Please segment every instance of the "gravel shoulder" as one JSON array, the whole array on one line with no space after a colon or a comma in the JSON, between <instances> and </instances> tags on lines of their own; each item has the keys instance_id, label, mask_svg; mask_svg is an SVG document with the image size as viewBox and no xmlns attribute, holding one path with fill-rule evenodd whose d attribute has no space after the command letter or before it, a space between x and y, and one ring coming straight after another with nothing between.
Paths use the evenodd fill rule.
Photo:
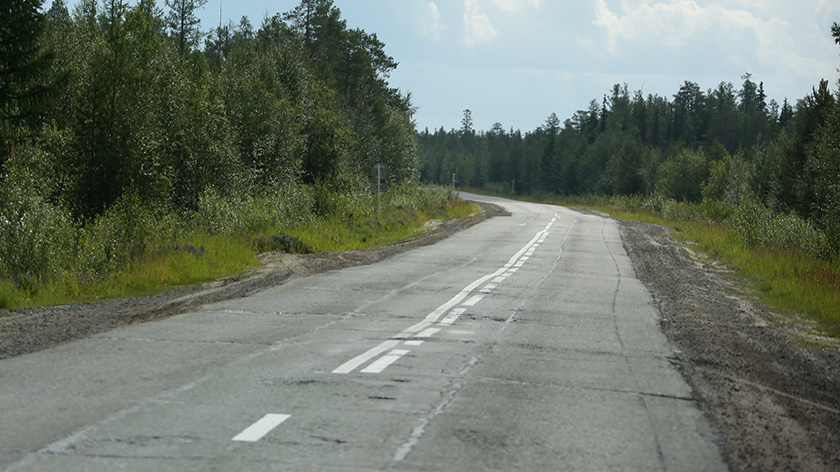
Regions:
<instances>
[{"instance_id":1,"label":"gravel shoulder","mask_svg":"<svg viewBox=\"0 0 840 472\"><path fill-rule=\"evenodd\" d=\"M681 367L706 412L720 431L727 460L733 470L757 471L778 470L823 471L840 470L840 353L837 340L820 336L811 323L791 315L780 315L756 304L733 273L715 262L705 260L686 245L672 240L670 229L644 223L621 221L621 229L626 249L633 261L637 275L653 294L662 314L662 330L681 352Z\"/></svg>"},{"instance_id":2,"label":"gravel shoulder","mask_svg":"<svg viewBox=\"0 0 840 472\"><path fill-rule=\"evenodd\" d=\"M638 222L620 221L622 236L638 277L649 288L662 314L662 330L680 351L680 368L694 390L699 403L721 434L726 459L733 470L757 471L772 470L840 470L840 371L840 342L820 336L810 323L790 315L779 315L759 306L745 293L739 280L726 268L702 258L688 246L672 239L670 229ZM123 326L160 319L195 310L203 304L244 297L294 278L359 265L374 263L410 249L434 243L493 216L505 214L499 206L483 205L480 215L436 222L419 236L397 244L377 249L308 255L274 253L260 255L263 267L241 276L135 299L51 307L0 311L0 359L31 353Z\"/></svg>"}]
</instances>

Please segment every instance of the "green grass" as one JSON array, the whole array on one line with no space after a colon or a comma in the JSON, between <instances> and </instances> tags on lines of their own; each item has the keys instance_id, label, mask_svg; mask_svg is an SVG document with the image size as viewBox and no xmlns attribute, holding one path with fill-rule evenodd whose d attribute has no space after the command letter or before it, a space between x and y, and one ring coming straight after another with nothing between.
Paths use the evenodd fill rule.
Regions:
<instances>
[{"instance_id":1,"label":"green grass","mask_svg":"<svg viewBox=\"0 0 840 472\"><path fill-rule=\"evenodd\" d=\"M266 229L259 234L196 234L168 244L148 244L142 255L133 259L120 269L108 273L81 276L73 274L56 275L46 281L24 276L11 281L0 281L0 309L76 303L150 295L174 288L241 274L260 265L256 255L262 252L279 251L306 253L355 250L392 244L419 234L426 221L466 216L479 210L474 205L460 200L446 203L425 201L421 211L401 206L384 210L381 220L358 217L352 219L329 217L291 227Z\"/></svg>"},{"instance_id":2,"label":"green grass","mask_svg":"<svg viewBox=\"0 0 840 472\"><path fill-rule=\"evenodd\" d=\"M698 242L701 250L737 270L738 274L746 278L753 288L753 292L760 301L783 311L802 313L816 321L826 334L840 338L840 271L836 266L793 250L770 248L751 248L739 240L729 228L721 224L685 223L677 236L684 239Z\"/></svg>"},{"instance_id":3,"label":"green grass","mask_svg":"<svg viewBox=\"0 0 840 472\"><path fill-rule=\"evenodd\" d=\"M170 288L198 283L238 274L259 265L258 260L242 238L213 235L205 235L192 238L187 242L155 247L139 258L132 261L121 270L102 275L85 276L63 275L44 281L34 281L30 284L14 284L10 282L0 282L0 308L9 308L54 305L125 298L154 294Z\"/></svg>"}]
</instances>

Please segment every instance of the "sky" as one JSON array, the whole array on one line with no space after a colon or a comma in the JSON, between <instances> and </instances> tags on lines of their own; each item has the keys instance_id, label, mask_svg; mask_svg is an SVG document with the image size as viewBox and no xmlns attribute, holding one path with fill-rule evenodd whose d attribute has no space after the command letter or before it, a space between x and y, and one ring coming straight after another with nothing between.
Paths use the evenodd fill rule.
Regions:
<instances>
[{"instance_id":1,"label":"sky","mask_svg":"<svg viewBox=\"0 0 840 472\"><path fill-rule=\"evenodd\" d=\"M729 81L739 89L747 72L755 83L763 82L767 96L781 104L786 97L792 104L809 94L822 78L830 81L835 91L840 77L840 49L831 36L831 24L840 20L840 0L334 0L349 28L360 28L384 41L385 51L400 63L389 79L390 85L411 94L418 131L460 128L465 109L470 109L476 130L488 130L498 121L505 129L534 130L553 112L563 121L608 94L615 84L627 84L630 90L672 98L685 81L695 82L705 91ZM235 25L244 14L257 29L265 17L289 11L299 4L299 0L208 0L200 16L204 30L232 21Z\"/></svg>"}]
</instances>

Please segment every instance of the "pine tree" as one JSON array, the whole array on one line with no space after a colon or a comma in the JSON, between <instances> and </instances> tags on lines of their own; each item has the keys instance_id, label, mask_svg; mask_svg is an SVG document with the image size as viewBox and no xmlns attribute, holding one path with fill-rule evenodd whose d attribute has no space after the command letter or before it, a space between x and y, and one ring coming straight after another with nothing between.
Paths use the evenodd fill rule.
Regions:
<instances>
[{"instance_id":1,"label":"pine tree","mask_svg":"<svg viewBox=\"0 0 840 472\"><path fill-rule=\"evenodd\" d=\"M42 49L40 39L46 28L46 17L40 12L42 0L0 0L0 15L3 19L0 29L0 143L6 158L13 159L15 143L31 135L46 118L50 99L54 93L54 88L46 80L52 64L53 54ZM0 166L6 160L0 158Z\"/></svg>"},{"instance_id":2,"label":"pine tree","mask_svg":"<svg viewBox=\"0 0 840 472\"><path fill-rule=\"evenodd\" d=\"M203 7L207 2L207 0L165 0L165 4L170 8L170 12L166 19L167 24L177 42L178 48L182 55L192 50L198 43L200 32L199 27L200 21L196 14L196 10Z\"/></svg>"}]
</instances>

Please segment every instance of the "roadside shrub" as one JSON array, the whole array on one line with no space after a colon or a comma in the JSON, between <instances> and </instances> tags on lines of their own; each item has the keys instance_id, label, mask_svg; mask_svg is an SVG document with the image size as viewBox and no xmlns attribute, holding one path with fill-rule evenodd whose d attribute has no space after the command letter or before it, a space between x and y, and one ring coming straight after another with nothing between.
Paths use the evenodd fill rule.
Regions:
<instances>
[{"instance_id":1,"label":"roadside shrub","mask_svg":"<svg viewBox=\"0 0 840 472\"><path fill-rule=\"evenodd\" d=\"M765 206L752 201L747 201L742 204L729 220L729 225L732 231L746 244L751 247L774 247L787 249L798 250L817 258L826 258L830 253L827 239L824 233L811 226L807 221L792 213L784 214L777 214Z\"/></svg>"},{"instance_id":2,"label":"roadside shrub","mask_svg":"<svg viewBox=\"0 0 840 472\"><path fill-rule=\"evenodd\" d=\"M312 208L313 204L310 193L297 186L290 185L272 192L268 192L248 198L245 202L240 219L242 226L239 230L249 233L260 233L274 230L278 228L311 222L315 217Z\"/></svg>"},{"instance_id":3,"label":"roadside shrub","mask_svg":"<svg viewBox=\"0 0 840 472\"><path fill-rule=\"evenodd\" d=\"M66 263L67 255L71 250L72 235L74 231L69 212L47 202L42 198L25 182L16 183L6 181L0 191L0 277L6 279L27 274L40 278L55 274L55 266Z\"/></svg>"},{"instance_id":4,"label":"roadside shrub","mask_svg":"<svg viewBox=\"0 0 840 472\"><path fill-rule=\"evenodd\" d=\"M76 256L75 269L82 274L94 274L108 272L119 268L131 260L144 254L149 243L158 238L161 226L156 224L150 210L135 196L129 194L121 198L103 214L77 231L75 252Z\"/></svg>"},{"instance_id":5,"label":"roadside shrub","mask_svg":"<svg viewBox=\"0 0 840 472\"><path fill-rule=\"evenodd\" d=\"M242 198L228 197L224 197L217 192L214 188L211 187L204 190L199 198L199 208L197 214L195 215L196 223L201 229L211 234L219 234L228 235L232 234L242 227L241 219L245 205Z\"/></svg>"},{"instance_id":6,"label":"roadside shrub","mask_svg":"<svg viewBox=\"0 0 840 472\"><path fill-rule=\"evenodd\" d=\"M447 187L427 187L421 188L414 184L410 183L406 183L392 188L387 194L383 195L383 205L390 209L410 208L423 211L433 217L441 217L445 212L446 206L457 199L457 194Z\"/></svg>"},{"instance_id":7,"label":"roadside shrub","mask_svg":"<svg viewBox=\"0 0 840 472\"><path fill-rule=\"evenodd\" d=\"M725 201L713 199L704 199L698 207L698 216L702 219L708 222L726 222L735 212L737 207Z\"/></svg>"}]
</instances>

